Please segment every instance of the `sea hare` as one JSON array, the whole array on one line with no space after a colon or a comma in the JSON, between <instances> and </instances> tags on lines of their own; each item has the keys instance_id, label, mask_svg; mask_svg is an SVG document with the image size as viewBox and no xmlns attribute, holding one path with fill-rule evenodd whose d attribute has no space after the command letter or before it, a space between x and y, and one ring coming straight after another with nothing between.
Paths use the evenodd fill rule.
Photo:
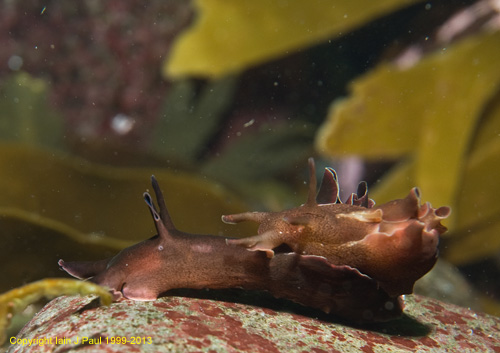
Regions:
<instances>
[{"instance_id":1,"label":"sea hare","mask_svg":"<svg viewBox=\"0 0 500 353\"><path fill-rule=\"evenodd\" d=\"M327 167L317 196L314 161L309 160L310 184L307 202L299 207L279 212L253 212L222 216L223 221L231 223L248 220L260 222L259 235L238 239L186 233L176 229L170 217L161 191L156 179L151 177L159 209L157 210L149 193L143 195L151 212L158 234L151 238L123 250L112 258L94 262L59 262L60 267L74 277L86 279L110 289L116 297L122 296L136 300L153 300L173 289L182 288L202 289L239 288L268 291L276 297L284 298L331 313L341 318L356 322L382 321L398 317L402 312L401 294L412 292L414 282L431 269L437 258L438 237L447 229L439 223L451 213L448 207L433 209L428 203L420 205L418 188L412 189L407 197L378 206L368 197L366 182L360 183L356 194L352 194L345 204L339 200L337 176L333 169Z\"/></svg>"}]
</instances>

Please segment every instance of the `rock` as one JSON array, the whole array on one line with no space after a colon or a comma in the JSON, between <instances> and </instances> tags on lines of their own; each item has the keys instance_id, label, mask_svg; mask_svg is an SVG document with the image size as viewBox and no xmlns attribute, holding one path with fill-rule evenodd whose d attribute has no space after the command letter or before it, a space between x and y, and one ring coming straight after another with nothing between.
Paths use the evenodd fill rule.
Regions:
<instances>
[{"instance_id":1,"label":"rock","mask_svg":"<svg viewBox=\"0 0 500 353\"><path fill-rule=\"evenodd\" d=\"M141 302L122 299L108 307L100 306L96 297L59 297L47 304L19 333L17 337L8 339L12 342L7 352L234 352L399 352L500 352L500 319L425 297L416 295L405 297L405 315L400 319L385 323L361 327L339 322L330 316L298 306L291 306L292 312L277 311L270 308L218 300L171 296L148 302Z\"/></svg>"}]
</instances>

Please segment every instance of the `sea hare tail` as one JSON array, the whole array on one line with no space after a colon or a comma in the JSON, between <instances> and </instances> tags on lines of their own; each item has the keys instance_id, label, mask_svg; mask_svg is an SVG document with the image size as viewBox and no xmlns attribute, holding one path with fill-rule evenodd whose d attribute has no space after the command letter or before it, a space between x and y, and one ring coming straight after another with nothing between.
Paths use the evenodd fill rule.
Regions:
<instances>
[{"instance_id":1,"label":"sea hare tail","mask_svg":"<svg viewBox=\"0 0 500 353\"><path fill-rule=\"evenodd\" d=\"M86 279L94 276L101 272L105 271L110 259L106 259L98 261L92 261L70 262L65 262L61 258L58 262L61 269L65 271L72 276L79 279Z\"/></svg>"}]
</instances>

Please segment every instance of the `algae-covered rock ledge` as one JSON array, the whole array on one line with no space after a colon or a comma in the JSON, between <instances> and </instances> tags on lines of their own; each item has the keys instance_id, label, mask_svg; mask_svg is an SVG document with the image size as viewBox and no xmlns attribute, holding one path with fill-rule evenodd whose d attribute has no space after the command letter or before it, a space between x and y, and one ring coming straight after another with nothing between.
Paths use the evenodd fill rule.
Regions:
<instances>
[{"instance_id":1,"label":"algae-covered rock ledge","mask_svg":"<svg viewBox=\"0 0 500 353\"><path fill-rule=\"evenodd\" d=\"M192 351L207 352L379 352L383 351L400 352L500 352L500 319L421 296L406 296L405 316L401 319L368 327L355 327L336 322L327 316L316 317L319 313L313 312L309 316L306 308L287 312L239 303L184 297L164 297L155 301L143 302L121 300L108 307L99 307L97 297L60 297L52 301L27 324L13 341L7 352L188 352ZM43 345L21 345L31 340L44 338Z\"/></svg>"}]
</instances>

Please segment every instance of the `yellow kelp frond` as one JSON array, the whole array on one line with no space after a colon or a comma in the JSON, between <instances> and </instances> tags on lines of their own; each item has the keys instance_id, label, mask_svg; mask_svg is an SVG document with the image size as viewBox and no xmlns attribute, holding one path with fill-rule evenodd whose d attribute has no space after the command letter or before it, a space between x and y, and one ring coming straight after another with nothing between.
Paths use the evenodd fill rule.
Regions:
<instances>
[{"instance_id":1,"label":"yellow kelp frond","mask_svg":"<svg viewBox=\"0 0 500 353\"><path fill-rule=\"evenodd\" d=\"M12 143L0 143L0 228L2 232L0 239L0 268L10 275L0 278L0 293L21 285L48 277L55 277L59 275L56 263L60 257L76 260L81 258L94 259L107 257L123 248L154 235L149 212L142 199L142 194L147 191L152 173L168 190L184 190L168 193L167 198L173 220L178 228L189 232L241 236L244 231L251 234L255 231L254 227L238 230L234 230L220 221L220 214L242 212L247 208L245 203L221 184L199 175L185 171L175 171L164 168L134 168L114 167L93 163L71 155L35 147Z\"/></svg>"},{"instance_id":2,"label":"yellow kelp frond","mask_svg":"<svg viewBox=\"0 0 500 353\"><path fill-rule=\"evenodd\" d=\"M500 83L500 67L497 59L500 55L500 32L484 31L452 44L441 50L424 56L413 67L403 68L393 64L382 64L353 82L350 97L333 105L328 119L319 130L316 140L316 148L326 156L339 157L347 155L357 155L373 161L388 160L399 160L399 164L378 183L370 195L380 203L403 196L408 188L417 185L428 198L431 203L451 206L453 213L447 225L451 231L443 240L442 256L456 265L463 265L496 254L500 248L500 240L497 235L500 229L500 210L498 181L500 177L500 107L498 98Z\"/></svg>"},{"instance_id":3,"label":"yellow kelp frond","mask_svg":"<svg viewBox=\"0 0 500 353\"><path fill-rule=\"evenodd\" d=\"M344 34L365 23L383 15L417 2L416 0L342 1L319 0L301 1L289 1L261 0L245 1L199 0L195 2L198 13L198 18L191 28L181 35L174 45L171 56L164 67L164 73L171 77L191 76L220 77L228 73L237 72L260 63L286 55L292 52Z\"/></svg>"},{"instance_id":4,"label":"yellow kelp frond","mask_svg":"<svg viewBox=\"0 0 500 353\"><path fill-rule=\"evenodd\" d=\"M470 145L476 125L486 105L495 93L500 81L500 68L496 59L500 54L500 32L478 34L425 57L416 65L408 69L401 69L391 64L383 64L353 82L351 96L333 106L329 117L319 131L316 141L317 150L328 156L358 155L371 160L392 159L405 157L412 161L411 172L412 186L418 185L433 204L454 205L459 188L458 184L463 178L464 157ZM405 194L408 185L402 185L404 189L396 190L392 187L393 194L377 195L382 203Z\"/></svg>"}]
</instances>

